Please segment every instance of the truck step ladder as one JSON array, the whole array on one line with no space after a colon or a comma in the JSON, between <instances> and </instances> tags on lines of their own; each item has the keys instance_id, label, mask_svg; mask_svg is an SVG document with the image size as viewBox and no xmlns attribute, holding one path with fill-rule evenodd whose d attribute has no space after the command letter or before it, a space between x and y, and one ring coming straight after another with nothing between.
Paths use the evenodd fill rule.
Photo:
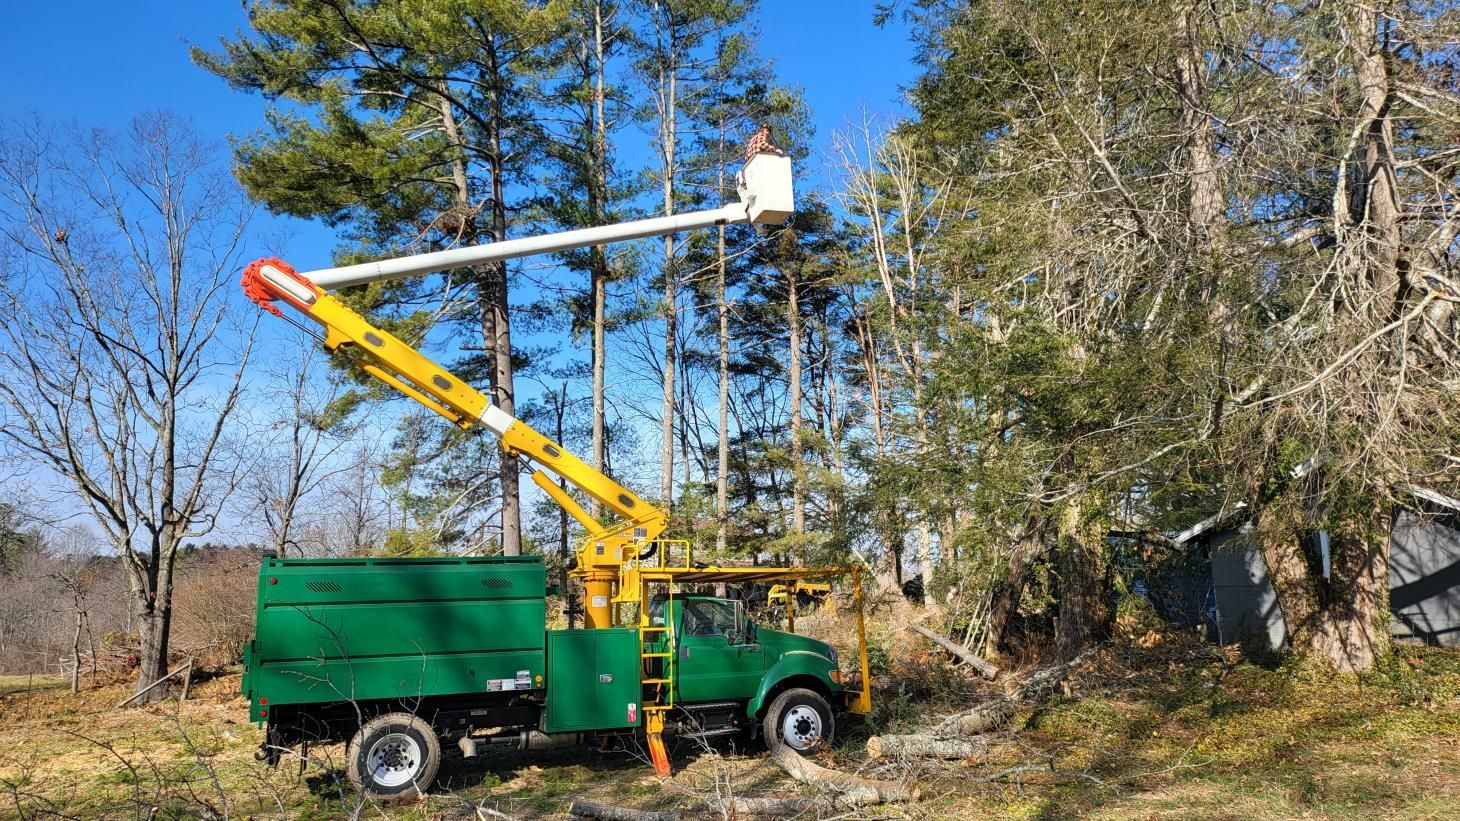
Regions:
<instances>
[{"instance_id":1,"label":"truck step ladder","mask_svg":"<svg viewBox=\"0 0 1460 821\"><path fill-rule=\"evenodd\" d=\"M674 706L675 641L671 624L673 585L667 580L659 581L641 577L640 583L639 616L642 699L645 732L651 760L657 774L668 777L672 771L662 736L666 715ZM649 585L662 583L667 591L663 614L664 624L653 625L649 609L650 598L647 594ZM660 670L655 670L655 660L660 661ZM657 649L662 640L665 650Z\"/></svg>"}]
</instances>

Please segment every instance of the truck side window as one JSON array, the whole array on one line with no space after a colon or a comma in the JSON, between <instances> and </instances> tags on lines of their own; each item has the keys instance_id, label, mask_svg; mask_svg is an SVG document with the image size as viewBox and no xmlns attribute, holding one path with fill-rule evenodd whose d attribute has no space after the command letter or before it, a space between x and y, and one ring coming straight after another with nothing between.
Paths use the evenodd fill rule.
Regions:
<instances>
[{"instance_id":1,"label":"truck side window","mask_svg":"<svg viewBox=\"0 0 1460 821\"><path fill-rule=\"evenodd\" d=\"M686 635L701 636L727 635L734 631L735 625L734 606L729 602L711 599L692 599L684 603L684 627Z\"/></svg>"}]
</instances>

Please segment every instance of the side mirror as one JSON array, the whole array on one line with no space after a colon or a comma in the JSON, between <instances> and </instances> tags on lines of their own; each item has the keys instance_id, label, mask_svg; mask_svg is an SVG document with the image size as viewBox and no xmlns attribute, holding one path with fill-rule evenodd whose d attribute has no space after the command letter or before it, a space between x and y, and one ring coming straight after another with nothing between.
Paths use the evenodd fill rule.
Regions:
<instances>
[{"instance_id":1,"label":"side mirror","mask_svg":"<svg viewBox=\"0 0 1460 821\"><path fill-rule=\"evenodd\" d=\"M730 635L730 644L748 644L755 640L755 625L751 624L745 613L745 602L735 602L734 607L734 631Z\"/></svg>"}]
</instances>

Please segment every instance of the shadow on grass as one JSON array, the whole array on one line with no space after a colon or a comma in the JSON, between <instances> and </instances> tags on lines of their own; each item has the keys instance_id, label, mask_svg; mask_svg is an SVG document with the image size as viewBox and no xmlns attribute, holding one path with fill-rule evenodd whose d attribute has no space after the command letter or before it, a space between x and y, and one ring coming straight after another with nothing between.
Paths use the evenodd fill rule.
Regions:
<instances>
[{"instance_id":1,"label":"shadow on grass","mask_svg":"<svg viewBox=\"0 0 1460 821\"><path fill-rule=\"evenodd\" d=\"M1245 812L1292 814L1340 812L1366 818L1385 815L1415 799L1416 791L1374 782L1394 767L1392 750L1404 749L1416 756L1427 748L1426 737L1444 737L1456 717L1407 706L1405 694L1417 690L1449 693L1460 655L1452 653L1359 678L1328 674L1302 666L1217 658L1197 647L1184 659L1179 652L1147 653L1124 647L1117 674L1091 676L1083 696L1046 703L1025 724L1028 740L1048 750L1065 745L1073 752L1063 776L1045 780L1029 814L1041 818L1061 818L1098 812L1150 814L1155 805L1138 812L1129 804L1131 792L1157 788L1149 800L1191 816L1239 817Z\"/></svg>"},{"instance_id":2,"label":"shadow on grass","mask_svg":"<svg viewBox=\"0 0 1460 821\"><path fill-rule=\"evenodd\" d=\"M494 749L488 748L472 759L453 753L445 756L433 793L450 793L475 801L488 796L542 813L564 813L572 799L597 796L601 800L662 809L684 798L662 788L645 751L632 741L627 744L603 749L586 745L539 751L518 751L507 745ZM763 748L727 736L702 743L682 739L668 741L668 751L676 775L690 770L704 754L712 752L726 758L764 754ZM754 788L760 785L747 782L742 787Z\"/></svg>"}]
</instances>

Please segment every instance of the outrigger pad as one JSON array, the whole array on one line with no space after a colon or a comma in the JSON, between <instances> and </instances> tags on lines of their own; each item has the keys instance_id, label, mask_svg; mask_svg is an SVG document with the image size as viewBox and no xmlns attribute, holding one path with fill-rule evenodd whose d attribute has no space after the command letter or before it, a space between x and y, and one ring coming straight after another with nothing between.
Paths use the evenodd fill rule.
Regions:
<instances>
[{"instance_id":1,"label":"outrigger pad","mask_svg":"<svg viewBox=\"0 0 1460 821\"><path fill-rule=\"evenodd\" d=\"M661 776L669 776L673 774L661 733L649 733L647 737L651 759L656 773Z\"/></svg>"}]
</instances>

